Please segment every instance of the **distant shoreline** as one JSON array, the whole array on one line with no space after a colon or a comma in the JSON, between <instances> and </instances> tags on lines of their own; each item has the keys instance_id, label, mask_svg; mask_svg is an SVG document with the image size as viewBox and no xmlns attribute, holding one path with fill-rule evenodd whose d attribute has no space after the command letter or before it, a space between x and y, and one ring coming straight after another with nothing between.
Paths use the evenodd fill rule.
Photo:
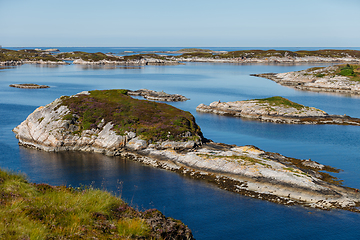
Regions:
<instances>
[{"instance_id":1,"label":"distant shoreline","mask_svg":"<svg viewBox=\"0 0 360 240\"><path fill-rule=\"evenodd\" d=\"M152 51L131 51L123 49L122 54L109 52L108 53L98 52L97 53L80 51L62 52L58 49L25 49L15 50L0 48L0 65L10 66L19 65L26 63L47 64L68 64L63 60L73 61L74 64L91 65L136 65L140 66L151 65L175 65L184 62L200 62L223 63L262 63L266 64L270 63L279 64L316 63L360 63L360 50L344 49L299 50L295 51L285 50L263 50L259 49L232 51L224 51L207 49L191 48L172 50L157 51L153 48Z\"/></svg>"}]
</instances>

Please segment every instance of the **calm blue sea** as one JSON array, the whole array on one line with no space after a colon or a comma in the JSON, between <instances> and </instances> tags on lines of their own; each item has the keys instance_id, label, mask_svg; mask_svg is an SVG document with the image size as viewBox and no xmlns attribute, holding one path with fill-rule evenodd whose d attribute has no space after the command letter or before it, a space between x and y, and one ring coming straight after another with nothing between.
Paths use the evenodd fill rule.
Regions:
<instances>
[{"instance_id":1,"label":"calm blue sea","mask_svg":"<svg viewBox=\"0 0 360 240\"><path fill-rule=\"evenodd\" d=\"M247 65L199 63L187 63L179 66L113 67L92 67L72 65L64 66L51 66L29 65L0 69L0 167L26 173L31 181L60 185L62 184L76 186L83 184L92 185L114 192L139 209L157 208L165 214L181 220L191 228L196 239L360 239L360 214L343 211L322 211L295 206L289 207L254 199L220 189L203 181L186 178L178 174L142 165L138 163L104 155L73 152L57 153L48 153L19 147L16 139L11 130L23 121L33 111L39 106L44 105L63 95L71 95L85 90L123 88L135 90L142 88L181 94L189 98L188 102L172 103L176 107L191 112L195 117L205 136L217 142L241 145L254 145L267 151L277 152L290 157L314 160L344 170L335 176L344 180L344 184L353 187L360 188L360 126L337 126L287 125L241 120L243 119L196 113L195 108L201 103L209 104L214 101L231 101L274 96L282 96L299 103L319 108L333 114L345 114L360 118L360 97L321 93L303 92L279 85L269 80L248 76L253 73L276 72L285 72L305 69L316 65L295 65L291 66L251 64ZM72 51L76 50L93 52L154 51L178 50L182 48L58 48L62 51ZM34 90L10 88L11 83L35 83L48 85L52 88ZM229 48L210 48L217 50L229 50ZM292 50L296 48L282 48Z\"/></svg>"}]
</instances>

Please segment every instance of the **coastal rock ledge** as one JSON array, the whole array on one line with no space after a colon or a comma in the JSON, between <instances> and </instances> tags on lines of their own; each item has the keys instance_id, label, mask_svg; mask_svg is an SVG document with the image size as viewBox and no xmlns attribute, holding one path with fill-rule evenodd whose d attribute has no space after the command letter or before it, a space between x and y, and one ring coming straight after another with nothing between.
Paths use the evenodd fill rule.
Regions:
<instances>
[{"instance_id":1,"label":"coastal rock ledge","mask_svg":"<svg viewBox=\"0 0 360 240\"><path fill-rule=\"evenodd\" d=\"M222 102L218 101L213 102L209 105L201 104L196 108L196 111L206 113L210 113L244 118L268 122L292 124L328 124L351 125L360 125L360 118L354 118L344 115L331 115L319 109L298 104L280 96L276 96L269 98L230 102Z\"/></svg>"},{"instance_id":2,"label":"coastal rock ledge","mask_svg":"<svg viewBox=\"0 0 360 240\"><path fill-rule=\"evenodd\" d=\"M98 91L83 92L69 97L62 97L43 107L39 107L32 113L20 125L13 129L20 145L47 151L67 151L71 150L96 152L138 161L144 164L173 171L189 177L207 180L221 188L248 196L281 204L290 205L298 204L314 208L327 209L335 208L359 212L360 200L360 195L356 189L341 186L340 181L325 172L336 172L340 170L309 160L303 160L286 157L276 153L266 152L253 146L238 146L215 143L205 139L191 114L175 108L167 104L135 99L128 96L126 90L104 90Z\"/></svg>"}]
</instances>

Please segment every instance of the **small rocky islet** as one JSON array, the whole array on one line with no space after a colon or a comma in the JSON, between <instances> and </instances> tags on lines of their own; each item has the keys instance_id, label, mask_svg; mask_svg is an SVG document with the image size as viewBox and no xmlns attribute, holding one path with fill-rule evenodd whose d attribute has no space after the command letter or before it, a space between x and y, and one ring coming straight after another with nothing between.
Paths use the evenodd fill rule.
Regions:
<instances>
[{"instance_id":1,"label":"small rocky islet","mask_svg":"<svg viewBox=\"0 0 360 240\"><path fill-rule=\"evenodd\" d=\"M196 109L198 112L239 117L267 122L294 124L328 124L351 125L360 125L360 119L350 117L346 115L331 115L319 109L312 107L308 107L291 101L285 98L278 96L268 98L229 102L225 102L215 101L208 105L200 104Z\"/></svg>"},{"instance_id":2,"label":"small rocky islet","mask_svg":"<svg viewBox=\"0 0 360 240\"><path fill-rule=\"evenodd\" d=\"M31 83L25 83L21 84L14 84L8 85L11 87L18 88L33 89L49 88L50 88L50 87L46 85L42 85Z\"/></svg>"},{"instance_id":3,"label":"small rocky islet","mask_svg":"<svg viewBox=\"0 0 360 240\"><path fill-rule=\"evenodd\" d=\"M68 151L72 150L103 153L112 156L119 156L156 167L165 169L194 178L204 179L217 185L221 188L248 196L287 205L298 204L314 208L327 209L335 208L359 212L360 200L360 195L356 189L341 186L341 181L325 172L336 172L340 170L309 160L303 160L286 157L277 153L266 152L253 146L238 146L212 142L204 137L193 116L189 113L163 103L136 99L129 96L127 91L122 89L83 92L72 96L64 96L45 106L37 108L27 119L14 129L20 145L47 151Z\"/></svg>"},{"instance_id":4,"label":"small rocky islet","mask_svg":"<svg viewBox=\"0 0 360 240\"><path fill-rule=\"evenodd\" d=\"M345 65L341 64L327 67L318 67L310 68L305 70L293 72L279 73L274 73L252 74L252 76L261 77L269 79L274 81L279 84L284 86L288 86L300 90L310 91L317 92L327 92L351 95L360 95L360 64L347 64Z\"/></svg>"},{"instance_id":5,"label":"small rocky islet","mask_svg":"<svg viewBox=\"0 0 360 240\"><path fill-rule=\"evenodd\" d=\"M163 91L157 91L145 89L139 89L141 90L136 90L134 91L128 90L127 94L131 96L140 96L145 98L145 99L157 101L176 102L181 101L185 101L190 100L184 96L177 94L170 94L166 93Z\"/></svg>"}]
</instances>

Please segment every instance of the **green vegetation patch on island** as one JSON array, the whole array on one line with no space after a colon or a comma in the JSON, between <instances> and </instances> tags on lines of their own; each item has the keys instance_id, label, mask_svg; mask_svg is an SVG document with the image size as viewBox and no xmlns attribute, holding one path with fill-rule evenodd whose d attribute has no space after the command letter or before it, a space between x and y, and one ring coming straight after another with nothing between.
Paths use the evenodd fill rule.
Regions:
<instances>
[{"instance_id":1,"label":"green vegetation patch on island","mask_svg":"<svg viewBox=\"0 0 360 240\"><path fill-rule=\"evenodd\" d=\"M62 104L68 107L71 112L65 116L65 120L70 120L72 119L80 124L80 131L89 129L100 128L102 121L107 122L111 122L114 126L113 130L120 135L124 135L126 131L133 132L138 136L145 140L159 141L166 140L192 140L191 138L202 135L199 126L195 123L195 119L190 112L183 111L165 103L161 103L144 100L135 99L127 95L127 90L121 89L119 90L99 90L89 91L90 95L82 94L72 97L62 97ZM188 133L188 137L184 137L184 133Z\"/></svg>"},{"instance_id":2,"label":"green vegetation patch on island","mask_svg":"<svg viewBox=\"0 0 360 240\"><path fill-rule=\"evenodd\" d=\"M325 78L323 77L333 78L337 76L343 76L348 77L349 80L354 81L360 81L360 65L356 64L341 64L339 65L328 67L316 67L310 68L299 72L303 72L304 77L305 76L313 76L319 78Z\"/></svg>"},{"instance_id":3,"label":"green vegetation patch on island","mask_svg":"<svg viewBox=\"0 0 360 240\"><path fill-rule=\"evenodd\" d=\"M123 201L110 193L89 187L74 188L62 186L52 186L45 184L37 184L29 183L24 176L7 172L0 169L0 239L7 239L192 239L191 231L180 221L171 218L167 218L158 211L153 209L140 212L131 207ZM153 224L155 218L158 224Z\"/></svg>"},{"instance_id":4,"label":"green vegetation patch on island","mask_svg":"<svg viewBox=\"0 0 360 240\"><path fill-rule=\"evenodd\" d=\"M260 103L267 103L271 106L272 106L291 107L299 110L305 108L306 108L306 106L293 102L287 99L280 96L276 96L272 97L260 99L256 99L250 100L247 101L256 101Z\"/></svg>"}]
</instances>

